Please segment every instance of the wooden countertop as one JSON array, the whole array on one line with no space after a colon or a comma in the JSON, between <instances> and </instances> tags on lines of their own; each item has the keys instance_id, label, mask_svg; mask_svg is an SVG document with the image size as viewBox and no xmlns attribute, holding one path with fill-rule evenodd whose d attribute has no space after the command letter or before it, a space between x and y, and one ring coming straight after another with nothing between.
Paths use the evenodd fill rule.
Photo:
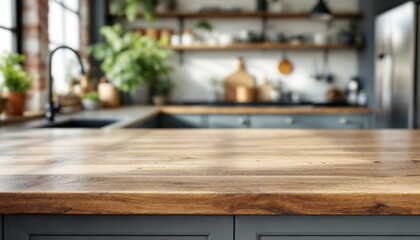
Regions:
<instances>
[{"instance_id":1,"label":"wooden countertop","mask_svg":"<svg viewBox=\"0 0 420 240\"><path fill-rule=\"evenodd\" d=\"M225 106L221 107L217 106L164 106L160 108L160 112L166 114L252 114L259 115L268 114L266 115L275 114L370 114L374 112L371 108L363 107L321 107L301 106L272 107L260 106L256 107L242 106Z\"/></svg>"},{"instance_id":2,"label":"wooden countertop","mask_svg":"<svg viewBox=\"0 0 420 240\"><path fill-rule=\"evenodd\" d=\"M0 134L0 214L222 214L349 214L353 215L420 214L420 131L388 130L332 130L326 131L304 130L80 130L45 129Z\"/></svg>"},{"instance_id":3,"label":"wooden countertop","mask_svg":"<svg viewBox=\"0 0 420 240\"><path fill-rule=\"evenodd\" d=\"M24 116L17 116L13 117L9 116L5 116L4 114L0 114L0 127L3 126L15 124L33 120L42 118L44 117L44 113L42 112L26 112L25 111Z\"/></svg>"}]
</instances>

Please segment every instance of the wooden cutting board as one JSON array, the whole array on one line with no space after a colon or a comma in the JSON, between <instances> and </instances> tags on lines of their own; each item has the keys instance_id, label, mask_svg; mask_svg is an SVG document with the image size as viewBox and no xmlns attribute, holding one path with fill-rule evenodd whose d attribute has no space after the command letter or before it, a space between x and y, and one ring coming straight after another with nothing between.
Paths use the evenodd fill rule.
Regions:
<instances>
[{"instance_id":1,"label":"wooden cutting board","mask_svg":"<svg viewBox=\"0 0 420 240\"><path fill-rule=\"evenodd\" d=\"M238 87L243 86L252 89L254 97L255 95L255 81L254 77L245 71L245 66L244 62L242 58L238 58L238 68L236 72L224 79L224 81L225 101L232 102L236 102L237 100L236 95L236 91Z\"/></svg>"},{"instance_id":2,"label":"wooden cutting board","mask_svg":"<svg viewBox=\"0 0 420 240\"><path fill-rule=\"evenodd\" d=\"M258 97L258 101L263 102L270 102L272 101L271 94L274 89L274 86L269 82L267 78L264 78L264 82L263 83L258 89L257 95Z\"/></svg>"}]
</instances>

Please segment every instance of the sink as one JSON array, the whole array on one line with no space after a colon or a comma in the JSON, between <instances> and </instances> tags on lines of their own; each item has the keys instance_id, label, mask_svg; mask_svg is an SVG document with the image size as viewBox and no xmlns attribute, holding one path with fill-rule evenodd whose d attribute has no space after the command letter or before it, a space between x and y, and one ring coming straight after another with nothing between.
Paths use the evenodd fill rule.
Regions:
<instances>
[{"instance_id":1,"label":"sink","mask_svg":"<svg viewBox=\"0 0 420 240\"><path fill-rule=\"evenodd\" d=\"M114 123L118 121L114 120L106 120L100 119L102 120L94 119L72 119L66 121L48 124L48 125L41 126L41 128L92 128L90 129L98 128L102 128Z\"/></svg>"}]
</instances>

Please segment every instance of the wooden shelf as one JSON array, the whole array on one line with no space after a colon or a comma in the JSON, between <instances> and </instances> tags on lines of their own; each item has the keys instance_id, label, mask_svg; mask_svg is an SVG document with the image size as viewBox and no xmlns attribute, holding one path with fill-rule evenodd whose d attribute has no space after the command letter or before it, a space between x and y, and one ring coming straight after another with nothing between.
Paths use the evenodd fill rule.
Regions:
<instances>
[{"instance_id":1,"label":"wooden shelf","mask_svg":"<svg viewBox=\"0 0 420 240\"><path fill-rule=\"evenodd\" d=\"M274 43L255 43L251 44L247 43L237 43L229 45L206 45L204 44L187 46L181 45L177 46L173 46L167 47L176 50L253 50L258 49L265 50L263 49L270 50L280 49L301 50L343 50L358 49L362 47L361 45L330 44L326 45L304 44L298 45L279 43L280 44Z\"/></svg>"},{"instance_id":2,"label":"wooden shelf","mask_svg":"<svg viewBox=\"0 0 420 240\"><path fill-rule=\"evenodd\" d=\"M289 13L281 13L259 12L224 12L176 12L156 13L156 18L257 18L280 19L309 19L309 12ZM351 19L360 18L361 14L358 12L337 12L333 14L335 19ZM142 17L142 14L139 14L138 17ZM118 17L116 16L110 16L113 17Z\"/></svg>"}]
</instances>

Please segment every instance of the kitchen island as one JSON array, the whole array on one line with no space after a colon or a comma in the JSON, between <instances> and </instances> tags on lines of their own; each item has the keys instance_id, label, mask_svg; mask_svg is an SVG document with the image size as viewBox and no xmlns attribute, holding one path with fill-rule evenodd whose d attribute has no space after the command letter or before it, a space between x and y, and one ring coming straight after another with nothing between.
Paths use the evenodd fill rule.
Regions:
<instances>
[{"instance_id":1,"label":"kitchen island","mask_svg":"<svg viewBox=\"0 0 420 240\"><path fill-rule=\"evenodd\" d=\"M420 212L420 132L404 130L145 130L72 130L45 129L20 132L1 133L0 138L0 212L3 216L4 240L25 239L30 235L39 240L130 239L201 239L326 239L420 239Z\"/></svg>"}]
</instances>

